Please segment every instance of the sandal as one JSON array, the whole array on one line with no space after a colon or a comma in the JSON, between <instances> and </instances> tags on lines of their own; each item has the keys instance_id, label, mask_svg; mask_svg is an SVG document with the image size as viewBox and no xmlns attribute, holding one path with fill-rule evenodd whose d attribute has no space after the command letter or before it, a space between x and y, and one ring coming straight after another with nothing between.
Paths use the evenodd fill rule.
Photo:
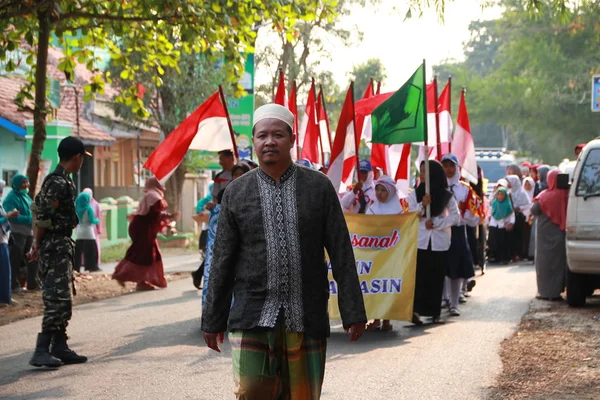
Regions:
<instances>
[{"instance_id":1,"label":"sandal","mask_svg":"<svg viewBox=\"0 0 600 400\"><path fill-rule=\"evenodd\" d=\"M148 291L155 290L155 287L146 283L147 282L138 282L136 286L136 291Z\"/></svg>"},{"instance_id":2,"label":"sandal","mask_svg":"<svg viewBox=\"0 0 600 400\"><path fill-rule=\"evenodd\" d=\"M386 332L392 331L393 329L393 325L389 323L389 321L385 319L381 327L381 331Z\"/></svg>"},{"instance_id":3,"label":"sandal","mask_svg":"<svg viewBox=\"0 0 600 400\"><path fill-rule=\"evenodd\" d=\"M435 316L437 317L432 317L430 318L430 322L433 324L444 324L447 322L444 320L442 320L440 316Z\"/></svg>"},{"instance_id":4,"label":"sandal","mask_svg":"<svg viewBox=\"0 0 600 400\"><path fill-rule=\"evenodd\" d=\"M375 332L381 330L381 328L379 320L375 320L374 322L368 323L365 330L369 332Z\"/></svg>"}]
</instances>

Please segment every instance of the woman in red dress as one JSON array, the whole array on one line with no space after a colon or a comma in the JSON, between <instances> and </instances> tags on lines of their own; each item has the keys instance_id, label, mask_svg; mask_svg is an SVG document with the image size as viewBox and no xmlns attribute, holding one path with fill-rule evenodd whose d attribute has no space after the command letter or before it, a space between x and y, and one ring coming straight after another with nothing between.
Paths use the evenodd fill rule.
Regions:
<instances>
[{"instance_id":1,"label":"woman in red dress","mask_svg":"<svg viewBox=\"0 0 600 400\"><path fill-rule=\"evenodd\" d=\"M166 212L167 204L164 198L164 188L156 178L151 178L146 181L145 188L145 194L139 205L138 210L131 214L132 219L129 228L129 233L132 243L126 253L125 257L117 266L112 278L118 280L121 285L126 281L137 282L137 290L151 290L156 287L164 288L168 285L164 275L162 257L158 246L157 235L166 225L170 219L176 216Z\"/></svg>"}]
</instances>

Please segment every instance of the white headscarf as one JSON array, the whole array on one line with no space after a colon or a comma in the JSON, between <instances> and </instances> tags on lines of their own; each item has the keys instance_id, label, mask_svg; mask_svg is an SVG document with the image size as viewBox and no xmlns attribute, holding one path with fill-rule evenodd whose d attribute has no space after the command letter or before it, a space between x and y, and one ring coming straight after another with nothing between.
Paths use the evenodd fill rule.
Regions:
<instances>
[{"instance_id":1,"label":"white headscarf","mask_svg":"<svg viewBox=\"0 0 600 400\"><path fill-rule=\"evenodd\" d=\"M523 209L530 205L531 202L526 192L522 188L521 179L516 175L510 175L506 177L511 186L510 190L512 202L514 207L517 207Z\"/></svg>"},{"instance_id":2,"label":"white headscarf","mask_svg":"<svg viewBox=\"0 0 600 400\"><path fill-rule=\"evenodd\" d=\"M526 177L523 181L523 189L528 196L530 202L533 201L535 189L535 181L530 177ZM525 182L529 182L531 186L531 189L529 190L525 189Z\"/></svg>"},{"instance_id":3,"label":"white headscarf","mask_svg":"<svg viewBox=\"0 0 600 400\"><path fill-rule=\"evenodd\" d=\"M397 192L396 184L394 180L388 176L382 175L375 183L375 188L379 185L385 188L389 195L385 202L381 202L376 199L374 203L370 207L367 212L367 214L383 215L396 214L400 214L403 212Z\"/></svg>"}]
</instances>

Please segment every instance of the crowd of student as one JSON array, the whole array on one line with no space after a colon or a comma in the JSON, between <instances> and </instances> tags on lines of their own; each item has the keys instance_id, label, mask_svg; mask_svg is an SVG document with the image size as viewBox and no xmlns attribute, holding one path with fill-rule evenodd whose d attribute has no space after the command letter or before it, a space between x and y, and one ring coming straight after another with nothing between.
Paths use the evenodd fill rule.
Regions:
<instances>
[{"instance_id":1,"label":"crowd of student","mask_svg":"<svg viewBox=\"0 0 600 400\"><path fill-rule=\"evenodd\" d=\"M566 260L564 237L567 191L558 189L555 185L559 171L546 165L532 165L526 161L522 166L514 164L507 167L506 177L498 182L489 198L484 191L484 178L482 170L478 167L478 182L469 184L461 176L457 157L449 153L442 158L441 162L429 161L431 195L425 194L425 163L421 164L419 179L407 199L399 199L394 180L373 169L367 160L359 161L358 183L340 198L344 212L371 214L398 214L415 211L420 217L413 324L422 324L421 316L428 316L433 323L443 322L442 310L447 308L450 316L460 316L459 304L464 303L476 283L474 279L476 267L485 275L487 261L505 264L522 260L536 260L538 299L559 300L565 286ZM368 326L369 330L391 330L389 321L374 320ZM430 218L426 215L429 206Z\"/></svg>"}]
</instances>

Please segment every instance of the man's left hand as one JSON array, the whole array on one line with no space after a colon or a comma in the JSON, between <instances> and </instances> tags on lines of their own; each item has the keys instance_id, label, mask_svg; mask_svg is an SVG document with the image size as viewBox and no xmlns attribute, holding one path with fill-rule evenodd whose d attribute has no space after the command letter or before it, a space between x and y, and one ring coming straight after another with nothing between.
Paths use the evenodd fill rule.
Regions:
<instances>
[{"instance_id":1,"label":"man's left hand","mask_svg":"<svg viewBox=\"0 0 600 400\"><path fill-rule=\"evenodd\" d=\"M350 334L350 342L353 342L358 340L363 334L365 330L365 323L355 323L351 325L349 329L345 329L345 332Z\"/></svg>"}]
</instances>

